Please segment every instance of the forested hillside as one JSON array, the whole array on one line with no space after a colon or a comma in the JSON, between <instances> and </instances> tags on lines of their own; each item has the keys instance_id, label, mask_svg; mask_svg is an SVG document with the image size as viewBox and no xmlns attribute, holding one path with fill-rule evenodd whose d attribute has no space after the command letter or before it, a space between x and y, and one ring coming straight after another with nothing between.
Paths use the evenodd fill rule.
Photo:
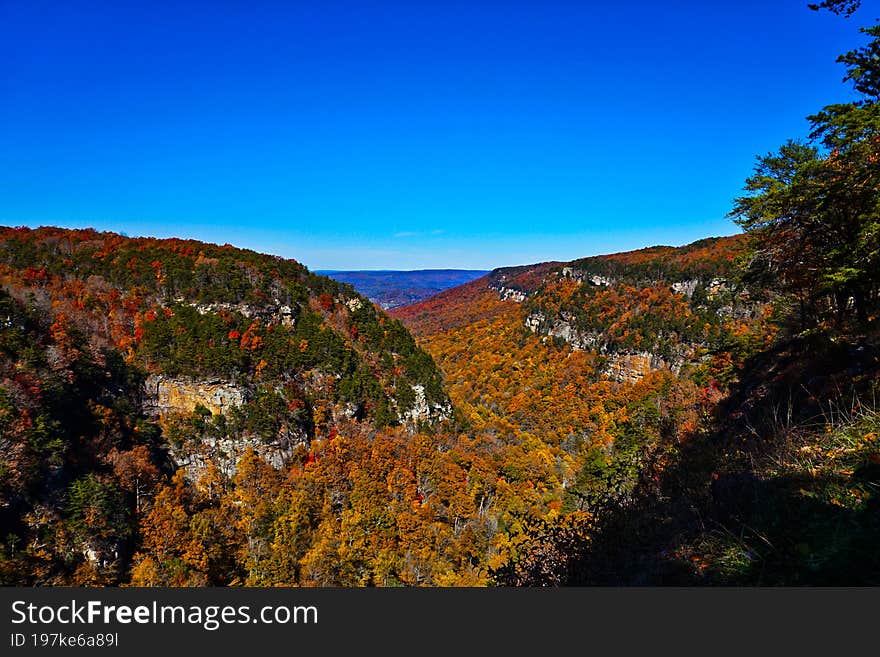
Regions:
<instances>
[{"instance_id":1,"label":"forested hillside","mask_svg":"<svg viewBox=\"0 0 880 657\"><path fill-rule=\"evenodd\" d=\"M682 248L661 247L577 261L498 270L483 279L395 312L414 332L445 373L449 393L470 432L491 434L512 445L519 444L544 456L532 469L531 482L548 494L548 511L534 517L511 560L495 572L503 583L565 583L581 552L587 549L604 508L630 504L646 466L665 463L676 449L710 426L715 409L748 357L769 345L773 340L772 308L767 290L743 288L739 265L745 253L744 236L704 240Z\"/></svg>"},{"instance_id":2,"label":"forested hillside","mask_svg":"<svg viewBox=\"0 0 880 657\"><path fill-rule=\"evenodd\" d=\"M753 247L747 235L704 240L681 248L657 247L621 254L493 272L488 277L396 312L443 369L452 400L470 430L504 437L504 441L537 444L558 463L557 478L541 480L544 490L557 490L559 515L550 512L528 526L510 560L493 571L493 581L505 584L783 584L875 581L878 571L873 548L878 538L875 399L880 382L880 356L874 313L863 327L854 315L838 325L834 308L812 318L812 329L799 331L800 305L779 289L754 283Z\"/></svg>"},{"instance_id":3,"label":"forested hillside","mask_svg":"<svg viewBox=\"0 0 880 657\"><path fill-rule=\"evenodd\" d=\"M212 496L199 502L215 511L235 488L231 481L248 471L239 462L279 470L316 459L314 447L337 436L342 425L367 434L385 427L429 427L448 420L451 410L435 366L400 323L389 318L347 286L310 273L298 263L229 247L179 240L132 239L88 230L0 229L0 273L3 313L0 401L2 412L0 486L4 523L2 573L5 582L82 583L127 581L131 564L150 582L191 582L185 555L150 542L176 540L157 513L173 513L173 504L191 499L205 480ZM206 535L207 549L235 561L224 540ZM200 556L197 581L221 581L231 573L214 574ZM209 533L222 529L210 522L202 528ZM194 529L183 515L185 531Z\"/></svg>"}]
</instances>

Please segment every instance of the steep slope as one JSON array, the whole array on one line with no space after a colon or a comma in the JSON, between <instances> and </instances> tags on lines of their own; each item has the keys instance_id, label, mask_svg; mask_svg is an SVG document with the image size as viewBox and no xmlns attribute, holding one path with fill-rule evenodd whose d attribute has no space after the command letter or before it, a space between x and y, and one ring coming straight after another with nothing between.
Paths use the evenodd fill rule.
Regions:
<instances>
[{"instance_id":1,"label":"steep slope","mask_svg":"<svg viewBox=\"0 0 880 657\"><path fill-rule=\"evenodd\" d=\"M0 575L3 584L272 585L485 585L491 569L509 561L529 519L555 514L562 503L556 459L541 440L507 441L489 432L468 431L443 419L452 413L431 358L416 347L409 333L344 285L309 273L296 263L233 248L180 240L133 240L109 233L47 229L2 229L0 280L5 291L2 373L0 508L7 533L0 548Z\"/></svg>"},{"instance_id":2,"label":"steep slope","mask_svg":"<svg viewBox=\"0 0 880 657\"><path fill-rule=\"evenodd\" d=\"M314 276L295 263L240 250L177 240L134 240L90 231L4 230L1 279L18 322L31 336L14 342L5 361L8 418L42 418L32 426L66 425L61 446L47 452L29 426L9 420L2 435L10 455L2 490L13 531L3 551L3 581L36 583L235 584L485 584L540 561L541 581L562 581L578 549L594 532L598 503L631 498L644 463L697 431L724 385L717 381L733 357L720 349L699 365L705 381L665 367L647 368L638 378L622 379L605 372L613 350L585 349L528 324L533 305L555 297L566 263L506 269L402 311L446 372L448 393L455 402L455 423L441 422L453 413L431 358L419 350L400 324L382 315L345 285ZM55 408L42 396L16 388L30 381L32 391L49 390L51 370L79 390L68 407ZM79 360L107 364L70 372L63 368ZM29 366L32 380L17 375ZM30 357L27 342L40 348Z\"/></svg>"},{"instance_id":3,"label":"steep slope","mask_svg":"<svg viewBox=\"0 0 880 657\"><path fill-rule=\"evenodd\" d=\"M556 543L592 533L596 512L608 505L629 500L647 462L666 458L671 446L688 441L704 430L739 365L771 340L770 307L756 290L745 291L738 281L736 261L746 249L742 237L710 239L680 248L662 247L565 263L548 263L493 271L486 277L392 313L410 328L442 369L454 405L474 432L487 432L513 444L527 445L545 461L529 470L534 486L546 491L550 511L539 515L540 523L520 536L520 547L507 566L543 552L558 554L556 565L539 566L543 583L565 581L576 551L570 542L564 551ZM576 511L589 516L569 516Z\"/></svg>"},{"instance_id":4,"label":"steep slope","mask_svg":"<svg viewBox=\"0 0 880 657\"><path fill-rule=\"evenodd\" d=\"M390 319L347 285L312 274L296 262L229 247L184 240L133 239L89 230L0 228L0 279L3 322L0 403L2 414L0 490L7 534L4 581L109 582L122 577L138 541L137 512L165 473L179 468L192 483L217 470L223 482L235 476L240 460L250 451L275 469L300 460L313 444L352 426L355 431L434 425L452 416L437 368L398 321Z\"/></svg>"},{"instance_id":5,"label":"steep slope","mask_svg":"<svg viewBox=\"0 0 880 657\"><path fill-rule=\"evenodd\" d=\"M566 581L571 584L640 585L732 584L737 585L877 585L880 581L877 547L880 536L880 456L877 443L880 427L876 401L880 385L880 336L876 333L851 340L828 334L815 334L784 340L746 362L730 394L717 408L710 430L675 448L664 462L648 465L628 504L609 505L588 549L570 567ZM539 578L523 577L520 582L538 583Z\"/></svg>"},{"instance_id":6,"label":"steep slope","mask_svg":"<svg viewBox=\"0 0 880 657\"><path fill-rule=\"evenodd\" d=\"M236 406L255 396L258 388L274 388L288 402L297 401L313 410L317 401L330 405L331 420L347 410L383 424L421 417L415 389L422 389L429 408L445 404L435 368L400 324L386 317L348 286L312 274L296 262L233 248L180 240L133 239L87 231L1 229L0 234L0 264L4 287L15 297L84 330L92 343L122 349L130 361L164 378L165 391L178 385L171 380L218 381L240 388ZM317 425L327 426L326 418L316 417Z\"/></svg>"},{"instance_id":7,"label":"steep slope","mask_svg":"<svg viewBox=\"0 0 880 657\"><path fill-rule=\"evenodd\" d=\"M729 380L733 365L773 337L767 320L772 308L762 290L748 290L739 282L737 260L746 251L743 236L702 240L681 248L660 247L563 263L550 263L497 270L478 280L392 313L410 328L446 372L449 384L479 380L480 374L458 372L481 359L483 346L497 351L498 364L531 374L512 353L536 338L544 350L590 361L595 381L636 383L652 372L667 372L703 384L721 385ZM494 366L478 368L481 372L492 371ZM520 375L505 371L515 381Z\"/></svg>"},{"instance_id":8,"label":"steep slope","mask_svg":"<svg viewBox=\"0 0 880 657\"><path fill-rule=\"evenodd\" d=\"M747 281L750 245L744 236L706 239L681 248L655 247L632 252L497 271L482 279L394 313L408 325L444 371L452 400L472 426L515 442L538 441L556 466L560 511L526 520L510 559L493 569L494 582L519 585L576 584L855 584L880 582L876 547L880 532L876 398L880 387L880 343L875 322L857 327L829 322L802 332L792 300Z\"/></svg>"},{"instance_id":9,"label":"steep slope","mask_svg":"<svg viewBox=\"0 0 880 657\"><path fill-rule=\"evenodd\" d=\"M139 511L145 496L155 485L165 464L159 428L139 411L144 376L125 363L118 351L89 344L85 335L0 291L0 525L3 529L0 546L0 581L4 584L33 582L98 584L113 582L124 576L124 565L130 559Z\"/></svg>"},{"instance_id":10,"label":"steep slope","mask_svg":"<svg viewBox=\"0 0 880 657\"><path fill-rule=\"evenodd\" d=\"M533 331L561 339L579 349L594 349L606 356L605 372L618 380L639 378L649 369L668 369L677 373L683 368L694 369L730 347L735 333L748 331L768 308L755 297L758 290L748 290L738 280L736 262L745 252L745 237L741 235L726 238L701 240L681 248L656 247L625 253L577 260L554 271L525 303L528 314L526 324Z\"/></svg>"},{"instance_id":11,"label":"steep slope","mask_svg":"<svg viewBox=\"0 0 880 657\"><path fill-rule=\"evenodd\" d=\"M636 380L650 370L663 369L679 372L683 366L695 367L730 346L736 332L745 333L769 311L766 295L761 289L748 290L740 281L737 262L747 250L743 234L730 237L705 239L683 247L653 247L637 251L587 258L567 263L543 263L531 266L499 269L472 283L440 294L421 303L393 311L417 336L426 337L464 326L476 317L486 319L501 314L522 316L523 325L532 332L580 350L593 351L602 356L606 373L618 380ZM521 308L491 303L491 299L521 304Z\"/></svg>"}]
</instances>

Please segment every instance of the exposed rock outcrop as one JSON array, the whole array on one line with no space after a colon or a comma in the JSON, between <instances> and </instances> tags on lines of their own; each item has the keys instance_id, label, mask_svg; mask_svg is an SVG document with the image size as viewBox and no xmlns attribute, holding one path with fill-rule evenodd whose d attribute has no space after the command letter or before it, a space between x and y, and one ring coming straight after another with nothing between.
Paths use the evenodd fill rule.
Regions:
<instances>
[{"instance_id":1,"label":"exposed rock outcrop","mask_svg":"<svg viewBox=\"0 0 880 657\"><path fill-rule=\"evenodd\" d=\"M205 407L213 414L223 414L247 401L248 395L245 389L229 382L217 379L207 380L199 380L152 375L147 380L145 385L146 389L145 410L151 415L162 418L171 413L192 413L198 404Z\"/></svg>"},{"instance_id":2,"label":"exposed rock outcrop","mask_svg":"<svg viewBox=\"0 0 880 657\"><path fill-rule=\"evenodd\" d=\"M249 448L274 468L280 469L289 461L298 445L308 443L308 437L303 429L282 438L277 437L266 441L262 436L246 435L235 439L225 438L207 438L196 443L185 443L181 445L171 445L170 455L177 466L185 469L187 478L193 481L198 481L211 465L215 465L223 475L230 478L235 475L239 461Z\"/></svg>"},{"instance_id":3,"label":"exposed rock outcrop","mask_svg":"<svg viewBox=\"0 0 880 657\"><path fill-rule=\"evenodd\" d=\"M532 333L539 333L543 325L547 318L542 312L536 312L529 315L525 318L524 324Z\"/></svg>"},{"instance_id":4,"label":"exposed rock outcrop","mask_svg":"<svg viewBox=\"0 0 880 657\"><path fill-rule=\"evenodd\" d=\"M580 269L566 266L560 272L563 277L572 279L580 283L587 282L595 286L608 287L616 283L615 279L606 276L595 274L590 274Z\"/></svg>"},{"instance_id":5,"label":"exposed rock outcrop","mask_svg":"<svg viewBox=\"0 0 880 657\"><path fill-rule=\"evenodd\" d=\"M412 386L415 397L415 402L410 409L398 414L401 422L406 424L409 423L416 424L420 422L428 422L432 423L447 420L452 417L453 411L451 404L447 401L440 403L428 403L425 391L425 387L420 384Z\"/></svg>"},{"instance_id":6,"label":"exposed rock outcrop","mask_svg":"<svg viewBox=\"0 0 880 657\"><path fill-rule=\"evenodd\" d=\"M527 316L524 323L527 328L534 333L539 333L566 341L573 349L584 350L593 350L604 351L601 334L597 332L586 332L577 330L574 326L572 317L565 315L550 322L543 312L536 312Z\"/></svg>"},{"instance_id":7,"label":"exposed rock outcrop","mask_svg":"<svg viewBox=\"0 0 880 657\"><path fill-rule=\"evenodd\" d=\"M600 333L591 331L587 332L577 331L570 322L563 319L555 321L548 331L549 336L561 339L571 345L573 349L586 350L596 349L602 351L604 350Z\"/></svg>"},{"instance_id":8,"label":"exposed rock outcrop","mask_svg":"<svg viewBox=\"0 0 880 657\"><path fill-rule=\"evenodd\" d=\"M705 289L706 296L711 299L729 290L728 281L722 278L714 278L708 281L698 278L673 282L670 287L675 292L683 295L689 298L692 298L697 289L701 287Z\"/></svg>"},{"instance_id":9,"label":"exposed rock outcrop","mask_svg":"<svg viewBox=\"0 0 880 657\"><path fill-rule=\"evenodd\" d=\"M309 442L304 428L294 427L282 438L277 436L267 437L252 435L219 438L209 437L198 440L169 445L169 455L177 467L185 469L186 475L191 481L197 481L207 470L210 464L215 465L224 476L231 477L235 474L238 461L249 447L273 467L281 468L292 455L296 445ZM198 405L205 407L214 415L224 415L248 401L249 392L244 388L222 380L197 380L154 375L147 378L144 408L147 413L164 422L175 415L191 415Z\"/></svg>"},{"instance_id":10,"label":"exposed rock outcrop","mask_svg":"<svg viewBox=\"0 0 880 657\"><path fill-rule=\"evenodd\" d=\"M598 286L609 287L615 283L614 279L599 275L590 275L587 280L593 285Z\"/></svg>"},{"instance_id":11,"label":"exposed rock outcrop","mask_svg":"<svg viewBox=\"0 0 880 657\"><path fill-rule=\"evenodd\" d=\"M614 381L621 383L636 383L649 373L653 371L665 370L677 373L682 365L678 363L670 363L655 354L648 352L639 352L635 353L622 352L609 354L608 363L602 373Z\"/></svg>"},{"instance_id":12,"label":"exposed rock outcrop","mask_svg":"<svg viewBox=\"0 0 880 657\"><path fill-rule=\"evenodd\" d=\"M601 333L594 331L580 331L575 328L570 318L558 318L549 323L546 316L539 311L526 317L525 326L534 333L544 333L549 338L557 338L569 344L572 349L587 351L594 350L606 356L607 364L603 369L603 374L617 382L635 383L651 371L665 370L677 373L683 365L685 358L676 359L671 362L656 354L646 351L639 352L610 350Z\"/></svg>"},{"instance_id":13,"label":"exposed rock outcrop","mask_svg":"<svg viewBox=\"0 0 880 657\"><path fill-rule=\"evenodd\" d=\"M498 292L500 299L504 301L509 300L518 303L525 301L527 294L525 291L500 285L501 286L489 286Z\"/></svg>"},{"instance_id":14,"label":"exposed rock outcrop","mask_svg":"<svg viewBox=\"0 0 880 657\"><path fill-rule=\"evenodd\" d=\"M518 303L523 302L526 298L527 294L523 291L511 288L502 287L499 291L502 300L511 300Z\"/></svg>"},{"instance_id":15,"label":"exposed rock outcrop","mask_svg":"<svg viewBox=\"0 0 880 657\"><path fill-rule=\"evenodd\" d=\"M689 279L691 280L679 281L672 283L671 288L674 292L681 294L689 298L691 298L699 285L701 284L701 281L697 279Z\"/></svg>"},{"instance_id":16,"label":"exposed rock outcrop","mask_svg":"<svg viewBox=\"0 0 880 657\"><path fill-rule=\"evenodd\" d=\"M191 304L200 314L217 313L221 311L236 312L247 318L258 318L268 324L279 324L283 326L291 327L295 326L296 319L293 309L289 306L277 302L271 305L253 306L243 303L237 304L225 303ZM177 301L184 302L183 298Z\"/></svg>"}]
</instances>

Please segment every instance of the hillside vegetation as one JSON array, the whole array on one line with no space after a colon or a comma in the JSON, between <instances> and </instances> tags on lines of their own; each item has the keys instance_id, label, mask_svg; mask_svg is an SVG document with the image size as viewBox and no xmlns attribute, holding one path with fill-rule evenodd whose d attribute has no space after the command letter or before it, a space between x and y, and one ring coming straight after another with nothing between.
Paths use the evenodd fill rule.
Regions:
<instances>
[{"instance_id":1,"label":"hillside vegetation","mask_svg":"<svg viewBox=\"0 0 880 657\"><path fill-rule=\"evenodd\" d=\"M737 295L737 259L743 252L743 238L738 236L707 241L679 249L664 247L569 263L549 263L532 267L498 270L475 282L394 313L411 328L445 373L447 388L465 426L473 433L494 435L510 445L525 444L543 454L543 466L532 469L531 482L548 496L548 512L531 517L510 560L495 571L503 583L564 583L574 560L588 545L602 513L609 505L630 504L646 464L667 461L674 449L708 426L716 405L727 392L734 370L772 340L769 304L751 299L738 301L744 312L718 312ZM673 364L663 360L657 336L674 325L689 326L699 320L699 334L685 361ZM605 338L641 332L646 337L639 350L653 350L653 357L635 361L634 339L588 343L580 338L577 316L605 322L618 332L604 331ZM677 266L683 261L691 262L706 278L677 293L672 286L696 275ZM614 280L591 281L593 261L599 261L603 277L614 271ZM605 308L585 307L585 300L612 295ZM540 570L536 581L508 573L534 567ZM679 346L691 337L669 332L667 342ZM704 288L715 285L718 300L710 299ZM541 323L533 320L536 311L544 314ZM558 330L567 321L575 328ZM538 558L549 551L554 559Z\"/></svg>"},{"instance_id":2,"label":"hillside vegetation","mask_svg":"<svg viewBox=\"0 0 880 657\"><path fill-rule=\"evenodd\" d=\"M176 531L162 525L161 513L173 513L173 503L196 502L200 483L209 480L210 497L199 500L199 511L215 513L238 492L234 480L248 472L238 461L273 470L315 459L314 449L337 436L342 425L366 434L394 426L428 427L445 421L450 412L437 368L398 321L390 319L347 286L310 273L298 263L236 249L180 240L133 239L89 230L0 229L0 271L3 330L0 336L0 416L2 420L0 478L4 523L2 571L5 582L79 583L127 581L133 561L142 577L154 583L221 582L244 578L228 545L246 538L237 531L228 540L211 534L222 530L213 519L199 530L194 527L197 506L188 509ZM200 556L193 566L183 554L150 540L175 541L181 533L204 531L205 551L223 554L222 574ZM250 559L255 539L249 535L241 559ZM339 503L348 503L343 490L333 489Z\"/></svg>"}]
</instances>

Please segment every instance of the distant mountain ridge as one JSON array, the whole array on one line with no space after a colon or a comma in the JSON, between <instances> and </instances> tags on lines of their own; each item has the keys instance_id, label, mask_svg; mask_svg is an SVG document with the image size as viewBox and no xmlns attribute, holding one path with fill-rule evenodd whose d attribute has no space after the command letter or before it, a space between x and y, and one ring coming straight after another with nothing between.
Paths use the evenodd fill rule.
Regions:
<instances>
[{"instance_id":1,"label":"distant mountain ridge","mask_svg":"<svg viewBox=\"0 0 880 657\"><path fill-rule=\"evenodd\" d=\"M636 381L653 368L678 370L687 360L693 365L724 342L734 320L753 320L759 309L737 279L737 261L747 248L744 234L705 239L683 246L654 246L633 251L582 258L568 262L548 262L496 269L464 286L450 289L425 301L394 310L393 315L399 319L418 337L425 337L487 319L495 313L508 314L522 312L521 324L531 332L588 351L595 349L609 360L606 371L615 373L614 379L631 378ZM484 303L488 296L516 304L506 308Z\"/></svg>"},{"instance_id":2,"label":"distant mountain ridge","mask_svg":"<svg viewBox=\"0 0 880 657\"><path fill-rule=\"evenodd\" d=\"M322 270L317 273L351 285L359 292L384 309L389 309L416 303L447 289L459 286L486 275L488 270L427 269L423 270L358 270L354 271Z\"/></svg>"}]
</instances>

